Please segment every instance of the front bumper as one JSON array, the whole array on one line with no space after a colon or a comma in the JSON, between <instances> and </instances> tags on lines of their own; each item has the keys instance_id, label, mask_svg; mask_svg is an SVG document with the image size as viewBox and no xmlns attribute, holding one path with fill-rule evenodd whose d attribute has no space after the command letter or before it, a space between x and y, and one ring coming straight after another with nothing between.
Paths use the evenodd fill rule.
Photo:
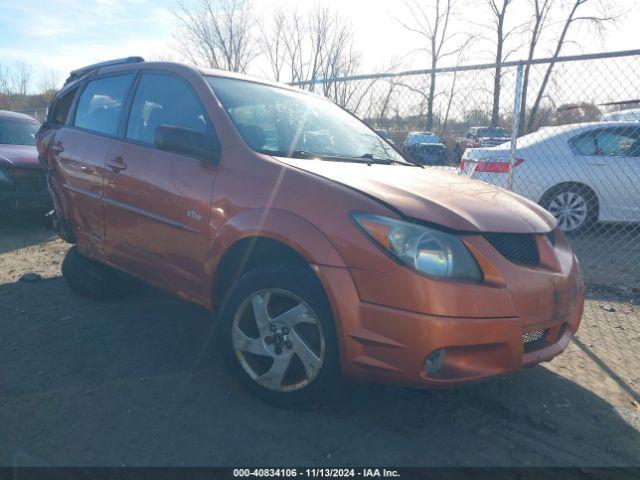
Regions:
<instances>
[{"instance_id":1,"label":"front bumper","mask_svg":"<svg viewBox=\"0 0 640 480\"><path fill-rule=\"evenodd\" d=\"M417 387L446 387L506 374L552 359L565 349L580 323L584 301L584 291L577 262L565 249L555 266L536 270L507 265L505 259L491 258L491 262L505 274L491 279L493 286L444 285L425 279L404 268L380 274L317 265L316 270L325 287L334 311L340 343L342 373L348 378ZM427 356L441 348L445 351L443 366L434 373L428 373L425 367ZM542 332L543 339L525 346L524 335L533 332ZM495 255L478 239L476 255Z\"/></svg>"}]
</instances>

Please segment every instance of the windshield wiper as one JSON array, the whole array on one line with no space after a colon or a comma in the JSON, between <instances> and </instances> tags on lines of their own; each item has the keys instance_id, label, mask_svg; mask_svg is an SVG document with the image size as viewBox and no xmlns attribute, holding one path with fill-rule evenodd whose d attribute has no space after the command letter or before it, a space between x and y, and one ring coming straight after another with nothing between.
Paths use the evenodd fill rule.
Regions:
<instances>
[{"instance_id":1,"label":"windshield wiper","mask_svg":"<svg viewBox=\"0 0 640 480\"><path fill-rule=\"evenodd\" d=\"M382 158L376 157L370 153L365 153L359 158L364 158L369 159L373 161L372 163L385 164L394 164L406 166L418 166L422 167L423 166L411 162L401 161L389 158Z\"/></svg>"},{"instance_id":2,"label":"windshield wiper","mask_svg":"<svg viewBox=\"0 0 640 480\"><path fill-rule=\"evenodd\" d=\"M416 164L401 161L388 158L376 158L373 154L367 153L361 156L349 155L331 155L316 153L304 150L280 151L261 150L260 152L269 155L305 159L312 159L316 158L321 160L360 163L369 164L384 164L388 165L393 164L397 164L407 166L416 166Z\"/></svg>"}]
</instances>

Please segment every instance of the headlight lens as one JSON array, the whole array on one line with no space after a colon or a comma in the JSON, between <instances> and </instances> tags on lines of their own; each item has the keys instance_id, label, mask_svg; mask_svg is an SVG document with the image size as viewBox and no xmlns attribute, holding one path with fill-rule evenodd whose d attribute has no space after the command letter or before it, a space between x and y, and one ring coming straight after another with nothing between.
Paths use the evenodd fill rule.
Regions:
<instances>
[{"instance_id":1,"label":"headlight lens","mask_svg":"<svg viewBox=\"0 0 640 480\"><path fill-rule=\"evenodd\" d=\"M483 278L482 273L475 260L460 239L454 235L427 227L383 216L368 214L353 214L353 218L357 223L375 242L401 262L421 273L438 278L474 282L481 282Z\"/></svg>"}]
</instances>

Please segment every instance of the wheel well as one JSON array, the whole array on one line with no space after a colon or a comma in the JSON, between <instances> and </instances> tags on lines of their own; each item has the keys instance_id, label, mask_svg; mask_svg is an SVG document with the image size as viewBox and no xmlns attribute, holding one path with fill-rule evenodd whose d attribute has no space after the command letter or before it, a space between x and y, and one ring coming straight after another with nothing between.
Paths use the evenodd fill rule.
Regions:
<instances>
[{"instance_id":1,"label":"wheel well","mask_svg":"<svg viewBox=\"0 0 640 480\"><path fill-rule=\"evenodd\" d=\"M554 193L561 191L568 188L575 187L581 191L586 192L592 195L592 198L595 202L595 212L597 213L599 210L599 200L597 195L595 191L590 187L582 183L578 182L563 182L552 187L547 190L542 196L540 202L541 205L546 208L546 203Z\"/></svg>"},{"instance_id":2,"label":"wheel well","mask_svg":"<svg viewBox=\"0 0 640 480\"><path fill-rule=\"evenodd\" d=\"M219 263L214 277L213 288L213 305L217 308L224 303L224 299L243 274L251 270L279 265L297 265L304 266L310 269L309 262L292 248L281 242L264 237L251 237L242 239L233 244L225 253Z\"/></svg>"}]
</instances>

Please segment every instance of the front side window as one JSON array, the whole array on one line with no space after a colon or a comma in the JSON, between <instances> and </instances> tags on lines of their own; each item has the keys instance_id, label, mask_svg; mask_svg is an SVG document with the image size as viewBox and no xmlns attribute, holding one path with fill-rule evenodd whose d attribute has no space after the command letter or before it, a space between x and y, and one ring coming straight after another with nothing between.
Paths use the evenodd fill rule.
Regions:
<instances>
[{"instance_id":1,"label":"front side window","mask_svg":"<svg viewBox=\"0 0 640 480\"><path fill-rule=\"evenodd\" d=\"M580 155L591 156L640 157L640 128L636 127L615 127L613 128L593 130L579 135L573 138L571 142L575 149Z\"/></svg>"},{"instance_id":2,"label":"front side window","mask_svg":"<svg viewBox=\"0 0 640 480\"><path fill-rule=\"evenodd\" d=\"M206 77L214 92L228 113L245 143L258 152L279 156L294 157L304 157L308 155L389 160L406 163L402 156L369 127L331 102L315 96L282 88L235 79L219 77Z\"/></svg>"},{"instance_id":3,"label":"front side window","mask_svg":"<svg viewBox=\"0 0 640 480\"><path fill-rule=\"evenodd\" d=\"M0 119L0 144L23 145L35 146L35 137L40 125L35 121L7 119Z\"/></svg>"},{"instance_id":4,"label":"front side window","mask_svg":"<svg viewBox=\"0 0 640 480\"><path fill-rule=\"evenodd\" d=\"M78 102L74 125L82 128L109 135L116 135L120 116L127 93L133 80L133 74L127 74L100 78L89 82L85 88Z\"/></svg>"},{"instance_id":5,"label":"front side window","mask_svg":"<svg viewBox=\"0 0 640 480\"><path fill-rule=\"evenodd\" d=\"M159 74L144 74L137 88L127 126L126 137L130 139L150 144L154 144L155 131L159 126L164 125L186 128L207 134L210 130L203 106L195 94L186 82L177 78Z\"/></svg>"}]
</instances>

